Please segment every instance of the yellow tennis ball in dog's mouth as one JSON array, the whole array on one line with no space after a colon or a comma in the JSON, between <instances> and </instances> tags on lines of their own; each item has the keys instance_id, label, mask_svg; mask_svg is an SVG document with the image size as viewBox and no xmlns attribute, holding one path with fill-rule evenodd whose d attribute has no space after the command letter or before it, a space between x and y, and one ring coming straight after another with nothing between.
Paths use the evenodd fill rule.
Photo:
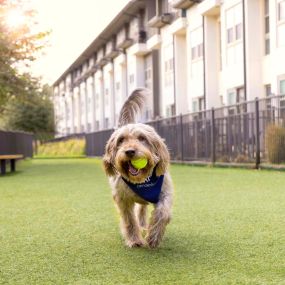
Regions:
<instances>
[{"instance_id":1,"label":"yellow tennis ball in dog's mouth","mask_svg":"<svg viewBox=\"0 0 285 285\"><path fill-rule=\"evenodd\" d=\"M137 169L142 169L147 165L148 161L146 158L137 158L139 159L135 159L131 160L131 162L132 166L133 166Z\"/></svg>"}]
</instances>

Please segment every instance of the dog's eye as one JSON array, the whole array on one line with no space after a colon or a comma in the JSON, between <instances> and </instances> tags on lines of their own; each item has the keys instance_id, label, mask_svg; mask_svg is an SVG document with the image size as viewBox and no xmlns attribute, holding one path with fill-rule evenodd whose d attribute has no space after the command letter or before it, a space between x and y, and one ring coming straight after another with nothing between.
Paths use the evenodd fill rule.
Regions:
<instances>
[{"instance_id":1,"label":"dog's eye","mask_svg":"<svg viewBox=\"0 0 285 285\"><path fill-rule=\"evenodd\" d=\"M124 139L124 137L120 137L117 141L117 145L119 145L123 143Z\"/></svg>"},{"instance_id":2,"label":"dog's eye","mask_svg":"<svg viewBox=\"0 0 285 285\"><path fill-rule=\"evenodd\" d=\"M138 140L142 142L146 141L146 138L144 136L140 135L139 137L138 135Z\"/></svg>"}]
</instances>

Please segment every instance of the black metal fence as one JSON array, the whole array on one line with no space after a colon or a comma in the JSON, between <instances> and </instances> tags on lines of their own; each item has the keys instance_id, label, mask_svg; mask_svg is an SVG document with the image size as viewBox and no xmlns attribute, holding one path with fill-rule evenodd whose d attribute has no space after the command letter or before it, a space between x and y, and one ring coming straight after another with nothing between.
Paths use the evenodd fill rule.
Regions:
<instances>
[{"instance_id":1,"label":"black metal fence","mask_svg":"<svg viewBox=\"0 0 285 285\"><path fill-rule=\"evenodd\" d=\"M112 129L107 129L109 130L104 130L92 133L86 134L86 155L89 156L101 156L104 154L105 148L106 143L109 138L114 130Z\"/></svg>"},{"instance_id":2,"label":"black metal fence","mask_svg":"<svg viewBox=\"0 0 285 285\"><path fill-rule=\"evenodd\" d=\"M85 133L76 133L78 134L63 135L55 138L49 139L43 140L45 139L41 140L45 143L59 142L63 141L67 141L71 139L85 139Z\"/></svg>"},{"instance_id":3,"label":"black metal fence","mask_svg":"<svg viewBox=\"0 0 285 285\"><path fill-rule=\"evenodd\" d=\"M18 132L14 132L0 131L0 155L13 154L21 154L25 156L23 157L32 157L33 155L33 135L28 133Z\"/></svg>"},{"instance_id":4,"label":"black metal fence","mask_svg":"<svg viewBox=\"0 0 285 285\"><path fill-rule=\"evenodd\" d=\"M268 152L266 146L266 134L268 125L274 125L285 126L285 96L273 96L219 108L167 118L149 122L147 123L154 127L160 136L164 138L169 148L172 160L183 161L208 161L213 163L218 162L254 163L257 167L261 161L267 161L268 157ZM105 130L86 135L87 151L87 156L101 156L104 152L104 147L113 130Z\"/></svg>"}]
</instances>

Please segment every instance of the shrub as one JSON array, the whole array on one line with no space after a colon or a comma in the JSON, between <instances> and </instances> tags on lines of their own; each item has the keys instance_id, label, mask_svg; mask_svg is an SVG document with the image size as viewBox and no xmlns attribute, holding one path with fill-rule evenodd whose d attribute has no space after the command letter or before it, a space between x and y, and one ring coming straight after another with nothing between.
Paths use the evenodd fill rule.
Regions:
<instances>
[{"instance_id":1,"label":"shrub","mask_svg":"<svg viewBox=\"0 0 285 285\"><path fill-rule=\"evenodd\" d=\"M230 163L231 161L229 156L225 155L218 157L217 162L224 163Z\"/></svg>"},{"instance_id":2,"label":"shrub","mask_svg":"<svg viewBox=\"0 0 285 285\"><path fill-rule=\"evenodd\" d=\"M285 162L285 128L280 126L274 125L269 125L266 129L265 142L268 159L270 163L274 163L279 164L277 163Z\"/></svg>"},{"instance_id":3,"label":"shrub","mask_svg":"<svg viewBox=\"0 0 285 285\"><path fill-rule=\"evenodd\" d=\"M234 160L235 163L246 163L255 162L247 156L242 154L238 154L236 158Z\"/></svg>"},{"instance_id":4,"label":"shrub","mask_svg":"<svg viewBox=\"0 0 285 285\"><path fill-rule=\"evenodd\" d=\"M53 142L45 143L39 146L38 149L38 156L43 157L51 156L60 157L77 156L81 156L85 155L85 140L83 139L69 139L71 140L57 142Z\"/></svg>"}]
</instances>

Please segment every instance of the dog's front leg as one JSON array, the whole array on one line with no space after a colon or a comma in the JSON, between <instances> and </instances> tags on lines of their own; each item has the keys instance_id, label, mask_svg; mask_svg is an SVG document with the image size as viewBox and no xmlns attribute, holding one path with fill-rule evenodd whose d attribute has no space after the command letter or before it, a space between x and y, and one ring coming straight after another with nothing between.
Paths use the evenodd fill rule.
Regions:
<instances>
[{"instance_id":1,"label":"dog's front leg","mask_svg":"<svg viewBox=\"0 0 285 285\"><path fill-rule=\"evenodd\" d=\"M148 234L146 239L148 244L150 248L154 248L158 246L160 243L163 237L167 225L170 221L171 217L171 210L172 200L170 196L166 195L156 204L151 216L150 222L148 230Z\"/></svg>"},{"instance_id":2,"label":"dog's front leg","mask_svg":"<svg viewBox=\"0 0 285 285\"><path fill-rule=\"evenodd\" d=\"M126 245L129 247L136 247L143 246L144 243L142 238L140 232L139 226L138 226L134 211L134 203L127 203L124 201L115 198L116 203L121 216L121 231L123 236L125 240Z\"/></svg>"}]
</instances>

